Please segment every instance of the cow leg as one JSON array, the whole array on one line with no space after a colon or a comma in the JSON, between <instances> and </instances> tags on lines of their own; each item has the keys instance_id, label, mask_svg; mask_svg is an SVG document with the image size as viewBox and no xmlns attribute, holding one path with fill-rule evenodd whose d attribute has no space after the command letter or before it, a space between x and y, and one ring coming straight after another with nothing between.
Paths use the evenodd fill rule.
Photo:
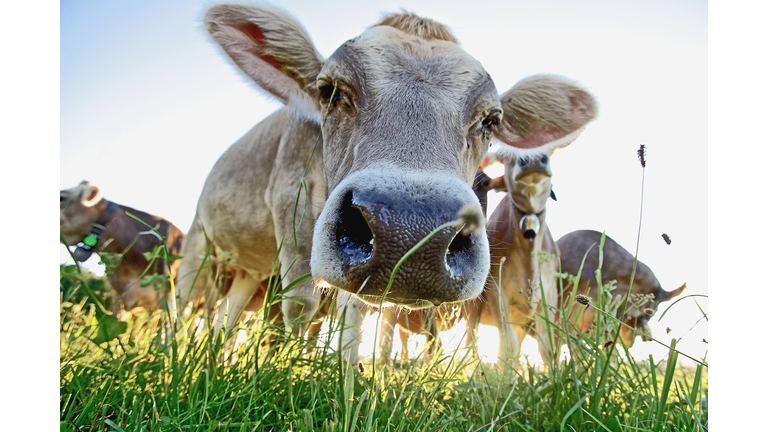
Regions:
<instances>
[{"instance_id":1,"label":"cow leg","mask_svg":"<svg viewBox=\"0 0 768 432\"><path fill-rule=\"evenodd\" d=\"M168 302L169 314L173 323L180 318L184 321L188 320L196 309L195 305L203 294L204 289L209 278L208 266L203 264L203 257L207 249L207 243L197 215L182 245L181 253L183 257L180 261L177 276L177 281L174 293L169 293ZM195 329L191 328L193 335Z\"/></svg>"},{"instance_id":2,"label":"cow leg","mask_svg":"<svg viewBox=\"0 0 768 432\"><path fill-rule=\"evenodd\" d=\"M436 308L422 310L422 322L425 323L426 331L426 349L424 359L426 363L430 363L435 353L441 345L441 340L439 336L439 331L437 323L437 312Z\"/></svg>"},{"instance_id":3,"label":"cow leg","mask_svg":"<svg viewBox=\"0 0 768 432\"><path fill-rule=\"evenodd\" d=\"M228 340L232 335L231 333L236 323L240 321L241 315L261 284L249 274L242 270L237 270L233 279L231 288L220 304L214 327L214 336L218 336L223 326L225 330L225 340Z\"/></svg>"},{"instance_id":4,"label":"cow leg","mask_svg":"<svg viewBox=\"0 0 768 432\"><path fill-rule=\"evenodd\" d=\"M563 315L568 316L569 323L564 324L564 329L571 335L575 336L575 341L571 342L568 347L572 348L570 355L574 362L578 363L582 361L580 351L579 342L574 342L582 340L581 334L588 334L594 323L596 311L592 306L584 306L578 303L571 297L564 306Z\"/></svg>"},{"instance_id":5,"label":"cow leg","mask_svg":"<svg viewBox=\"0 0 768 432\"><path fill-rule=\"evenodd\" d=\"M283 287L286 287L295 280L311 272L310 263L314 223L322 207L322 200L318 205L318 196L325 194L318 191L316 183L311 180L318 177L311 170L307 174L306 189L300 181L310 154L302 154L312 150L303 148L293 148L294 154L285 154L281 152L291 150L282 146L277 158L280 163L284 163L273 170L273 176L270 180L266 200L272 211L276 238L278 242L280 265ZM307 279L302 285L295 288L288 293L281 306L287 333L297 336L304 336L316 314L321 301L321 296L311 279ZM297 140L302 144L307 141Z\"/></svg>"},{"instance_id":6,"label":"cow leg","mask_svg":"<svg viewBox=\"0 0 768 432\"><path fill-rule=\"evenodd\" d=\"M339 290L337 299L339 311L344 324L342 329L340 341L342 348L342 356L353 364L357 364L359 357L359 345L362 340L362 324L366 315L368 306L361 301L353 297L350 293Z\"/></svg>"},{"instance_id":7,"label":"cow leg","mask_svg":"<svg viewBox=\"0 0 768 432\"><path fill-rule=\"evenodd\" d=\"M515 344L512 345L513 351L513 355L512 359L510 363L516 369L518 368L521 355L522 351L522 344L528 332L527 326L512 325L513 330L512 332L513 338L510 338L510 344Z\"/></svg>"},{"instance_id":8,"label":"cow leg","mask_svg":"<svg viewBox=\"0 0 768 432\"><path fill-rule=\"evenodd\" d=\"M548 329L548 324L541 318L537 319L535 326L539 352L542 359L545 365L551 365L553 361L559 358L558 339L558 335L554 327L555 313L547 308L546 313L544 310L540 311L541 315L547 314L550 324Z\"/></svg>"},{"instance_id":9,"label":"cow leg","mask_svg":"<svg viewBox=\"0 0 768 432\"><path fill-rule=\"evenodd\" d=\"M387 307L380 310L381 323L379 337L379 357L377 360L379 364L389 364L391 361L391 357L394 331L397 320L397 313L394 307Z\"/></svg>"},{"instance_id":10,"label":"cow leg","mask_svg":"<svg viewBox=\"0 0 768 432\"><path fill-rule=\"evenodd\" d=\"M481 305L478 300L470 300L472 301L467 301L462 304L462 314L465 318L467 328L466 333L465 346L472 349L473 354L475 358L479 357L477 349L477 333L481 317Z\"/></svg>"},{"instance_id":11,"label":"cow leg","mask_svg":"<svg viewBox=\"0 0 768 432\"><path fill-rule=\"evenodd\" d=\"M498 353L499 363L503 369L505 364L516 367L520 351L519 347L521 342L521 339L511 322L512 311L509 309L510 302L501 287L487 291L488 304L486 306L491 316L493 324L499 331L499 348Z\"/></svg>"},{"instance_id":12,"label":"cow leg","mask_svg":"<svg viewBox=\"0 0 768 432\"><path fill-rule=\"evenodd\" d=\"M405 362L409 361L409 351L408 344L410 335L410 331L406 328L399 326L399 333L401 345L401 362Z\"/></svg>"},{"instance_id":13,"label":"cow leg","mask_svg":"<svg viewBox=\"0 0 768 432\"><path fill-rule=\"evenodd\" d=\"M538 344L539 352L545 365L550 365L559 358L559 337L556 331L554 324L556 317L556 310L548 305L557 305L557 288L554 276L554 270L547 267L543 267L541 284L538 290L539 294L534 296L535 302L533 305L537 313L535 328Z\"/></svg>"},{"instance_id":14,"label":"cow leg","mask_svg":"<svg viewBox=\"0 0 768 432\"><path fill-rule=\"evenodd\" d=\"M498 357L502 365L507 364L511 365L514 368L516 368L520 353L520 349L523 338L518 335L518 332L514 326L506 322L501 322L499 325L499 336L500 340ZM504 317L508 322L509 317Z\"/></svg>"},{"instance_id":15,"label":"cow leg","mask_svg":"<svg viewBox=\"0 0 768 432\"><path fill-rule=\"evenodd\" d=\"M313 340L315 345L316 345L323 323L322 321L315 321L310 324L308 328L307 335L308 339Z\"/></svg>"}]
</instances>

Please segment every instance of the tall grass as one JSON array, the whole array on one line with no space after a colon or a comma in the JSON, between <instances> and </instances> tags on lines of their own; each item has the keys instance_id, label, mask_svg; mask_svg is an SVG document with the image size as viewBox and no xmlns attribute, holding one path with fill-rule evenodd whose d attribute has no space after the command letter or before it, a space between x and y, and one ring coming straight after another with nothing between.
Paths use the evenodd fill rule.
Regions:
<instances>
[{"instance_id":1,"label":"tall grass","mask_svg":"<svg viewBox=\"0 0 768 432\"><path fill-rule=\"evenodd\" d=\"M677 351L672 350L665 360L636 361L623 346L624 355L609 359L590 334L569 334L567 340L577 359L543 369L527 365L502 372L495 365L478 362L467 348L449 352L438 351L428 365L418 359L402 365L376 368L365 360L363 366L347 364L330 342L339 331L337 319L317 344L283 334L282 328L261 319L242 325L248 338L236 351L236 361L224 361L221 339L213 339L205 329L196 341L188 332L177 332L172 340L164 340L168 316L164 311L138 313L127 318L125 331L110 341L96 344L101 336L100 308L108 308L105 284L71 266L61 266L61 311L60 384L61 430L188 431L228 430L323 431L454 431L483 430L566 431L619 430L636 431L707 430L707 368L699 366L694 370L676 368ZM266 338L280 338L276 344L262 343ZM551 323L565 337L566 329Z\"/></svg>"},{"instance_id":2,"label":"tall grass","mask_svg":"<svg viewBox=\"0 0 768 432\"><path fill-rule=\"evenodd\" d=\"M472 347L446 351L437 346L428 363L419 359L383 368L368 358L358 365L349 364L341 356L343 348L330 342L341 333L342 322L331 315L330 330L312 341L285 333L280 325L267 319L269 307L291 291L270 289L263 312L239 327L248 337L232 354L219 335L211 336L212 317L203 314L200 335L188 330L197 323L171 320L166 307L153 313L139 312L120 322L107 312L111 307L106 282L76 266L60 266L60 430L65 431L105 430L112 431L492 431L705 431L708 425L708 392L707 369L702 362L694 369L678 367L674 340L665 359L636 361L620 340L603 350L601 336L612 331L617 334L620 323L598 313L595 332L581 333L569 323L548 323L548 336L569 349L572 359L542 368L523 363L518 369L478 361ZM595 305L605 309L609 284L599 280ZM166 294L173 289L172 281L152 278ZM165 249L153 256L171 258ZM563 308L584 307L574 301ZM167 328L177 329L169 337ZM567 309L559 316L571 316Z\"/></svg>"}]
</instances>

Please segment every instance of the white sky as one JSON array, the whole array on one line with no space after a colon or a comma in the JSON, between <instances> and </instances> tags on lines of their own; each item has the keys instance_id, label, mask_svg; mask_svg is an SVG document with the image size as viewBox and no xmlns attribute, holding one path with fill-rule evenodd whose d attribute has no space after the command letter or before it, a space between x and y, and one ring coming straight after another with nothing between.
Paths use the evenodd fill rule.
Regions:
<instances>
[{"instance_id":1,"label":"white sky","mask_svg":"<svg viewBox=\"0 0 768 432\"><path fill-rule=\"evenodd\" d=\"M600 103L600 115L579 140L553 157L553 185L559 201L549 203L548 223L555 238L577 229L603 230L630 251L636 250L642 170L635 154L640 144L648 146L642 229L639 258L651 267L667 290L688 282L688 293L707 293L707 176L707 16L706 5L696 2L647 1L643 2L484 2L476 9L456 1L412 1L406 9L450 25L465 50L481 61L494 79L500 94L524 76L544 72L566 75L589 87ZM60 188L70 188L85 178L101 188L105 198L168 218L186 232L191 224L194 208L208 172L222 152L253 125L280 105L266 98L220 56L199 26L203 8L198 1L154 1L64 2L61 8L61 155ZM280 3L302 20L323 56L328 56L346 40L362 32L385 12L399 9L403 3L388 1L346 2L285 1ZM707 322L695 323L702 315L691 299L685 301L653 328L655 335L664 341L687 334L679 346L694 356L706 353ZM670 234L673 245L665 245L661 233ZM706 299L699 299L703 309L708 311Z\"/></svg>"}]
</instances>

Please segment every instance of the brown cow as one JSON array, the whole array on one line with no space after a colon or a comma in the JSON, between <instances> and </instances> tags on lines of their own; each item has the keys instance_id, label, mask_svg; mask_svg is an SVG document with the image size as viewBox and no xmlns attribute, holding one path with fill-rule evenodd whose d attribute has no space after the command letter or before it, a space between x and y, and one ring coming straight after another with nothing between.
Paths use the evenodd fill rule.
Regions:
<instances>
[{"instance_id":1,"label":"brown cow","mask_svg":"<svg viewBox=\"0 0 768 432\"><path fill-rule=\"evenodd\" d=\"M484 292L485 301L466 302L467 324L467 346L474 346L478 324L492 325L500 330L499 359L516 367L524 337L530 333L537 336L541 356L548 364L555 354L551 348L547 320L540 317L547 317L554 322L555 314L551 307L557 304L558 296L556 279L558 249L546 223L546 202L552 196L550 154L531 156L517 156L502 148L496 154L505 165L504 181L508 192L489 219L487 229L491 251L491 269ZM571 123L568 140L561 141L561 145L568 145L597 114L597 104L587 90L581 90L591 109L581 123Z\"/></svg>"},{"instance_id":2,"label":"brown cow","mask_svg":"<svg viewBox=\"0 0 768 432\"><path fill-rule=\"evenodd\" d=\"M140 279L146 274L162 274L168 269L170 277L175 277L179 265L179 261L173 261L168 267L163 259L157 259L148 271L149 262L143 254L161 244L161 239L145 225L125 213L130 213L158 231L166 240L169 253L179 255L184 234L168 220L106 200L102 197L99 188L84 180L78 186L60 191L60 230L68 246L77 246L73 254L78 261L86 261L93 252L125 253L115 271L108 278L115 292L116 300L113 304L112 312L118 314L122 305L127 312L138 306L153 311L161 306L162 294L151 284L142 288Z\"/></svg>"},{"instance_id":3,"label":"brown cow","mask_svg":"<svg viewBox=\"0 0 768 432\"><path fill-rule=\"evenodd\" d=\"M601 269L601 280L605 283L616 280L616 288L611 292L613 305L618 307L615 317L621 320L631 328L652 336L648 321L656 312L660 303L671 299L681 294L686 287L686 283L672 291L665 291L650 268L638 260L626 312L622 317L621 313L629 288L635 257L611 238L605 235L603 250L603 263ZM596 304L597 288L596 272L599 260L599 249L602 233L590 230L578 230L565 235L557 241L560 252L561 271L573 275L581 275L576 293L590 296ZM573 301L573 284L564 287L559 308L563 310L570 310L569 320L580 332L587 332L594 323L596 311L593 307L584 307ZM620 336L626 346L632 347L636 335L634 330L621 326ZM616 336L610 335L610 341Z\"/></svg>"},{"instance_id":4,"label":"brown cow","mask_svg":"<svg viewBox=\"0 0 768 432\"><path fill-rule=\"evenodd\" d=\"M382 21L342 45L327 59L322 58L299 22L283 10L268 5L252 6L222 4L211 7L205 15L205 28L235 65L261 88L287 105L255 126L223 154L210 173L200 197L196 217L184 244L179 287L180 301L194 297L192 283L208 240L220 256L226 251L233 259L229 265L240 270L224 303L234 310L242 310L262 281L272 275L275 258L279 258L282 281L287 285L311 270L313 278L290 292L292 299L281 303L286 323L290 330L301 335L321 301L314 285L339 288L340 302L349 306L346 322L352 325L343 340L358 339L364 306L350 299L350 293L377 306L382 301L418 308L475 298L482 290L489 266L487 237L479 226L472 230L456 226L442 230L401 265L389 290L385 292L395 265L416 243L441 224L458 219L459 210L477 216L481 211L470 184L493 136L514 147L547 151L572 131L561 124L579 124L589 106L556 77L541 76L526 82L553 90L541 99L518 98L514 92L504 100L504 112L492 79L479 62L463 51L445 25L407 13L385 15ZM552 100L568 102L562 111L551 111Z\"/></svg>"}]
</instances>

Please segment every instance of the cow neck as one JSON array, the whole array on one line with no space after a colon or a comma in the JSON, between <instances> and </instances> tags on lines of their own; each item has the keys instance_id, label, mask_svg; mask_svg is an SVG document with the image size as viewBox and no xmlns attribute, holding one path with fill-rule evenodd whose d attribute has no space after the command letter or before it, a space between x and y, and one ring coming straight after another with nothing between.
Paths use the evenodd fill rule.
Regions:
<instances>
[{"instance_id":1,"label":"cow neck","mask_svg":"<svg viewBox=\"0 0 768 432\"><path fill-rule=\"evenodd\" d=\"M514 210L520 217L521 218L528 215L534 215L538 218L541 219L542 215L546 212L546 208L545 208L541 211L537 213L532 213L524 212L516 205L514 201L510 198L510 201Z\"/></svg>"},{"instance_id":2,"label":"cow neck","mask_svg":"<svg viewBox=\"0 0 768 432\"><path fill-rule=\"evenodd\" d=\"M113 202L105 200L108 203L101 213L96 221L90 228L88 233L78 244L74 254L75 258L79 261L82 262L88 259L95 249L101 237L106 229L106 225L110 222L117 209L117 205Z\"/></svg>"},{"instance_id":3,"label":"cow neck","mask_svg":"<svg viewBox=\"0 0 768 432\"><path fill-rule=\"evenodd\" d=\"M546 211L546 207L541 211L537 213L529 213L521 210L510 197L510 202L517 216L516 218L513 218L512 224L518 226L513 226L514 231L520 230L525 238L531 241L537 237L539 231L544 224L542 218ZM526 228L526 220L531 218L535 217L535 228Z\"/></svg>"}]
</instances>

